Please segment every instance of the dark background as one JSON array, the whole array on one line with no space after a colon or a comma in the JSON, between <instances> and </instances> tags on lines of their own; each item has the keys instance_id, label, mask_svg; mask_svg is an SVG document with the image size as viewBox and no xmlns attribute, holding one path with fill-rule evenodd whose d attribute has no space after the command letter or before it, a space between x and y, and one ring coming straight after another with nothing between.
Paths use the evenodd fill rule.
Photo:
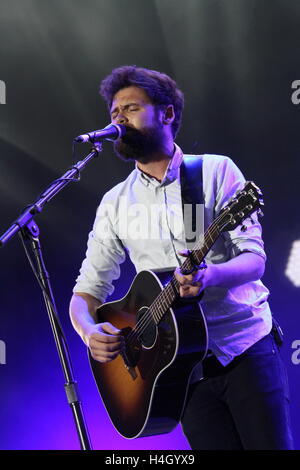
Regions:
<instances>
[{"instance_id":1,"label":"dark background","mask_svg":"<svg viewBox=\"0 0 300 470\"><path fill-rule=\"evenodd\" d=\"M32 202L51 181L63 174L70 165L84 156L88 148L78 148L76 158L72 157L72 139L82 132L104 127L109 121L105 106L98 95L99 83L114 67L125 64L134 64L160 70L171 75L185 93L186 101L183 124L176 142L188 153L217 153L231 156L248 179L252 179L263 189L266 214L262 222L268 262L264 282L271 291L270 304L285 333L283 353L290 380L291 407L296 449L300 449L299 365L292 362L292 343L299 338L299 289L286 277L285 272L292 242L300 238L298 201L299 179L299 138L300 106L292 102L292 81L299 79L300 4L298 0L115 0L43 0L0 0L0 79L6 83L6 104L0 104L0 234L5 231L24 206ZM17 236L0 251L0 276L1 296L0 339L6 343L6 364L0 365L0 449L78 449L79 445L64 392L64 381L41 294L30 269ZM126 177L133 167L114 157L111 144L105 143L102 155L82 173L81 182L70 186L46 207L36 219L41 230L41 241L62 323L67 337L89 429L95 449L189 449L179 427L169 435L127 441L118 435L110 423L96 390L87 361L85 347L70 325L68 310L70 296L86 247L87 234L91 227L97 206L104 192ZM134 274L131 264L127 261L122 267L123 278L117 285L114 298L124 294Z\"/></svg>"}]
</instances>

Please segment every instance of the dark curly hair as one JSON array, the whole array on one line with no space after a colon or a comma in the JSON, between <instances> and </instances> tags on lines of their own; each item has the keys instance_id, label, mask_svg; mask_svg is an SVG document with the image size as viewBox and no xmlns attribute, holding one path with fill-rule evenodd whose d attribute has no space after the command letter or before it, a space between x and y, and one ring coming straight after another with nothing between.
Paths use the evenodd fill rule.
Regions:
<instances>
[{"instance_id":1,"label":"dark curly hair","mask_svg":"<svg viewBox=\"0 0 300 470\"><path fill-rule=\"evenodd\" d=\"M172 129L173 137L175 138L180 127L182 112L184 104L184 95L177 86L176 82L167 75L157 71L131 65L131 66L126 65L114 69L100 84L100 93L110 110L114 96L119 90L130 86L134 86L144 89L153 104L160 106L166 106L172 104L174 107L175 118L172 124Z\"/></svg>"}]
</instances>

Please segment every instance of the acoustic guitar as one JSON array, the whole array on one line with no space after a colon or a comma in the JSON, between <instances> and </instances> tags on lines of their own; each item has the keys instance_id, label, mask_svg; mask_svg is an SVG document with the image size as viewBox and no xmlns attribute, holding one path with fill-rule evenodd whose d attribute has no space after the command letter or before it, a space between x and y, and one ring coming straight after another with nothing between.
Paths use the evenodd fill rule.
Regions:
<instances>
[{"instance_id":1,"label":"acoustic guitar","mask_svg":"<svg viewBox=\"0 0 300 470\"><path fill-rule=\"evenodd\" d=\"M110 418L117 431L125 438L133 438L170 432L179 422L185 403L188 387L193 370L206 355L208 343L206 322L198 298L184 299L179 296L179 284L174 275L174 271L157 271L143 270L136 275L128 292L121 300L104 303L97 310L97 323L109 322L121 330L125 340L125 350L110 362L102 363L94 360L89 351L89 359L96 384ZM255 211L261 212L263 204L261 192L253 182L247 182L243 190L238 191L205 232L202 240L197 243L182 265L187 271L195 264L199 265L222 232L234 229ZM247 230L244 224L240 230Z\"/></svg>"}]
</instances>

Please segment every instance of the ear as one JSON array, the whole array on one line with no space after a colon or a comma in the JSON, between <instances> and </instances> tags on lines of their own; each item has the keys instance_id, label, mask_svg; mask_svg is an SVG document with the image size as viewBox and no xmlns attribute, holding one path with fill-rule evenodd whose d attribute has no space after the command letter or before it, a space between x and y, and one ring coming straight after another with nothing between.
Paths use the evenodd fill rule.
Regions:
<instances>
[{"instance_id":1,"label":"ear","mask_svg":"<svg viewBox=\"0 0 300 470\"><path fill-rule=\"evenodd\" d=\"M163 117L162 122L165 124L172 124L175 118L174 106L170 104L165 109L163 113Z\"/></svg>"}]
</instances>

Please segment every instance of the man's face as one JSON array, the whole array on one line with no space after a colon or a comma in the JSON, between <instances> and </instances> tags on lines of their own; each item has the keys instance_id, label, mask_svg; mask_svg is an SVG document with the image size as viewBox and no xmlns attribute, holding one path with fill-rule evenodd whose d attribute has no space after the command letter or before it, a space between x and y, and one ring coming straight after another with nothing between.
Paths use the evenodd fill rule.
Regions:
<instances>
[{"instance_id":1,"label":"man's face","mask_svg":"<svg viewBox=\"0 0 300 470\"><path fill-rule=\"evenodd\" d=\"M145 163L149 161L162 150L165 137L163 127L161 120L161 111L151 103L150 99L144 90L135 86L131 86L120 90L115 94L111 108L111 121L115 124L122 124L127 127L127 131L124 137L114 142L114 150L119 157L124 160L136 160Z\"/></svg>"}]
</instances>

